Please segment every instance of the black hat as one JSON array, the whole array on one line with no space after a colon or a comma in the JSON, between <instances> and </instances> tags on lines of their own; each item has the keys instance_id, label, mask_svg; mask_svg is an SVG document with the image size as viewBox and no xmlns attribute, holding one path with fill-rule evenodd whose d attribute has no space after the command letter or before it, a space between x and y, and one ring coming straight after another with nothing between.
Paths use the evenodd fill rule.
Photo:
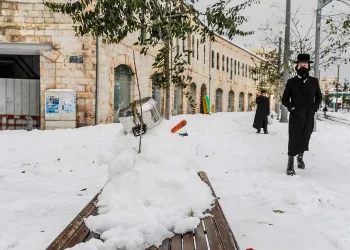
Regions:
<instances>
[{"instance_id":1,"label":"black hat","mask_svg":"<svg viewBox=\"0 0 350 250\"><path fill-rule=\"evenodd\" d=\"M266 90L261 90L261 93L266 93Z\"/></svg>"},{"instance_id":2,"label":"black hat","mask_svg":"<svg viewBox=\"0 0 350 250\"><path fill-rule=\"evenodd\" d=\"M308 54L299 54L296 61L293 62L295 63L304 62L313 63L313 61L310 61L310 55Z\"/></svg>"}]
</instances>

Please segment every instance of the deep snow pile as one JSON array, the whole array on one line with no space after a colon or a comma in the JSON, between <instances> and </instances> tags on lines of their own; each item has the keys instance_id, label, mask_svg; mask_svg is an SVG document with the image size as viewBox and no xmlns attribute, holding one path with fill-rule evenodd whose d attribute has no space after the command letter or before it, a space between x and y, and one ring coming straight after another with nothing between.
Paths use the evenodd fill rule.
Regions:
<instances>
[{"instance_id":1,"label":"deep snow pile","mask_svg":"<svg viewBox=\"0 0 350 250\"><path fill-rule=\"evenodd\" d=\"M98 150L103 148L104 141L116 133L116 125L102 125L98 126L71 130L43 131L34 130L30 132L24 131L0 131L0 250L38 250L45 249L70 222L104 185L107 175L107 167L98 165Z\"/></svg>"},{"instance_id":2,"label":"deep snow pile","mask_svg":"<svg viewBox=\"0 0 350 250\"><path fill-rule=\"evenodd\" d=\"M137 154L139 140L130 134L126 136L120 131L116 138L111 138L100 153L100 164L108 164L108 183L99 197L99 215L89 217L86 221L87 226L92 230L100 234L105 243L94 241L78 245L71 249L126 249L130 250L147 248L153 245L159 246L165 238L171 237L175 233L184 233L197 227L202 217L206 216L202 213L211 206L213 199L210 189L205 183L201 181L197 173L200 169L195 150L191 145L188 137L182 137L169 131L175 123L168 121L164 121L142 137L142 154Z\"/></svg>"}]
</instances>

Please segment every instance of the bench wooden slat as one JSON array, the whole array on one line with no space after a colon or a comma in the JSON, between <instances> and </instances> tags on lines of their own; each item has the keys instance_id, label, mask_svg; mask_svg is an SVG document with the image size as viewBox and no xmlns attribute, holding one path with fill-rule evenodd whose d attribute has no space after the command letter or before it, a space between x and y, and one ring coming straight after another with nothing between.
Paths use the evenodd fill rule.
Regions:
<instances>
[{"instance_id":1,"label":"bench wooden slat","mask_svg":"<svg viewBox=\"0 0 350 250\"><path fill-rule=\"evenodd\" d=\"M212 209L212 212L214 216L214 221L216 226L223 245L225 249L226 250L237 250L235 246L235 243L233 237L231 236L234 236L230 234L230 230L225 219L220 207L217 206Z\"/></svg>"},{"instance_id":2,"label":"bench wooden slat","mask_svg":"<svg viewBox=\"0 0 350 250\"><path fill-rule=\"evenodd\" d=\"M73 220L48 247L46 250L59 250L64 249L64 247L67 243L73 236L84 222L82 218L86 218L91 215L91 214L95 209L96 208L94 204L98 197L100 193L100 191L84 208Z\"/></svg>"},{"instance_id":3,"label":"bench wooden slat","mask_svg":"<svg viewBox=\"0 0 350 250\"><path fill-rule=\"evenodd\" d=\"M183 249L186 250L195 250L194 245L193 232L188 232L183 235Z\"/></svg>"},{"instance_id":4,"label":"bench wooden slat","mask_svg":"<svg viewBox=\"0 0 350 250\"><path fill-rule=\"evenodd\" d=\"M210 245L210 250L240 250L229 225L227 221L213 189L205 172L199 172L198 174L202 180L209 186L215 199L212 210L206 211L214 216L212 217L208 217L202 220L198 226L194 231L181 235L176 235L171 239L165 239L159 248L152 246L148 250L208 250ZM98 210L95 205L98 197L102 190L90 201L90 202L61 233L51 244L46 250L63 250L82 242L86 242L93 238L99 239L100 235L89 230L84 223L84 219L92 215L98 215Z\"/></svg>"},{"instance_id":5,"label":"bench wooden slat","mask_svg":"<svg viewBox=\"0 0 350 250\"><path fill-rule=\"evenodd\" d=\"M162 245L157 249L160 250L169 250L170 248L170 239L169 238L165 239L162 243Z\"/></svg>"},{"instance_id":6,"label":"bench wooden slat","mask_svg":"<svg viewBox=\"0 0 350 250\"><path fill-rule=\"evenodd\" d=\"M70 248L83 241L89 233L90 231L85 224L82 224L79 229L78 229L74 235L68 242L64 247L66 248Z\"/></svg>"},{"instance_id":7,"label":"bench wooden slat","mask_svg":"<svg viewBox=\"0 0 350 250\"><path fill-rule=\"evenodd\" d=\"M208 240L210 248L211 249L221 250L223 248L221 248L219 239L217 234L216 231L212 217L208 217L204 219L205 229L207 233ZM219 245L220 247L218 247Z\"/></svg>"},{"instance_id":8,"label":"bench wooden slat","mask_svg":"<svg viewBox=\"0 0 350 250\"><path fill-rule=\"evenodd\" d=\"M171 249L177 249L182 250L182 235L177 234L177 235L174 236L171 240Z\"/></svg>"},{"instance_id":9,"label":"bench wooden slat","mask_svg":"<svg viewBox=\"0 0 350 250\"><path fill-rule=\"evenodd\" d=\"M195 230L195 236L196 244L196 248L202 250L208 250L208 248L207 243L203 226L202 221L202 219L200 223L198 226Z\"/></svg>"}]
</instances>

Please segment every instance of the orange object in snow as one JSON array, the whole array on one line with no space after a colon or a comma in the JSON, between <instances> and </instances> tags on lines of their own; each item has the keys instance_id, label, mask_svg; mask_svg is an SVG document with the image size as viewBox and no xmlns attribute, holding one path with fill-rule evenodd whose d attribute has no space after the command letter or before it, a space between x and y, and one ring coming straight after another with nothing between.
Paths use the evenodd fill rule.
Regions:
<instances>
[{"instance_id":1,"label":"orange object in snow","mask_svg":"<svg viewBox=\"0 0 350 250\"><path fill-rule=\"evenodd\" d=\"M185 120L183 120L180 122L171 129L171 132L174 133L181 129L182 128L187 125L187 121Z\"/></svg>"},{"instance_id":2,"label":"orange object in snow","mask_svg":"<svg viewBox=\"0 0 350 250\"><path fill-rule=\"evenodd\" d=\"M249 249L245 249L248 250L255 250L252 248L247 248Z\"/></svg>"}]
</instances>

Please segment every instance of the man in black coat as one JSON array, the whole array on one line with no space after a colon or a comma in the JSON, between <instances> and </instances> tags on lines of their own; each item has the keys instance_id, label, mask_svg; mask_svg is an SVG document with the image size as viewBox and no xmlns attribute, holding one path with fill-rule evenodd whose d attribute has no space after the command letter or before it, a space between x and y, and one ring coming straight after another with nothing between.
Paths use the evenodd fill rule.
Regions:
<instances>
[{"instance_id":1,"label":"man in black coat","mask_svg":"<svg viewBox=\"0 0 350 250\"><path fill-rule=\"evenodd\" d=\"M268 116L270 113L269 99L270 98L266 97L266 92L267 91L263 90L261 91L261 95L256 98L256 102L257 106L255 117L253 125L253 128L257 129L257 133L260 133L261 129L262 127L264 131L264 134L268 134L267 126L268 122Z\"/></svg>"},{"instance_id":2,"label":"man in black coat","mask_svg":"<svg viewBox=\"0 0 350 250\"><path fill-rule=\"evenodd\" d=\"M309 143L314 126L314 120L315 112L318 110L322 100L322 96L318 79L310 76L309 77L310 63L314 63L310 59L310 55L306 54L300 54L294 63L298 63L295 68L298 75L288 80L282 97L282 103L290 111L289 122L288 163L286 173L289 175L295 175L294 164L294 158L297 154L297 164L299 169L305 169L305 164L303 160L304 152L309 150Z\"/></svg>"}]
</instances>

